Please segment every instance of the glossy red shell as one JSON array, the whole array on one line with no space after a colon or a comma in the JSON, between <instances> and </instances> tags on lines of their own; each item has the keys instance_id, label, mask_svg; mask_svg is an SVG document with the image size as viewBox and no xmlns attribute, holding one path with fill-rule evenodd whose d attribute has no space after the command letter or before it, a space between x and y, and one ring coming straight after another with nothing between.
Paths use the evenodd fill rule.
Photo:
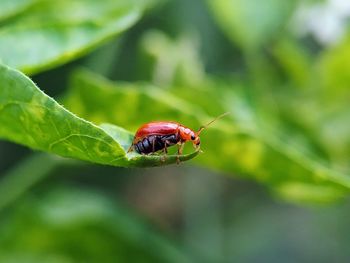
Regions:
<instances>
[{"instance_id":1,"label":"glossy red shell","mask_svg":"<svg viewBox=\"0 0 350 263\"><path fill-rule=\"evenodd\" d=\"M135 140L138 140L147 136L152 135L165 135L178 133L177 132L180 125L179 123L173 122L157 121L159 122L150 122L143 125L138 129L135 135Z\"/></svg>"}]
</instances>

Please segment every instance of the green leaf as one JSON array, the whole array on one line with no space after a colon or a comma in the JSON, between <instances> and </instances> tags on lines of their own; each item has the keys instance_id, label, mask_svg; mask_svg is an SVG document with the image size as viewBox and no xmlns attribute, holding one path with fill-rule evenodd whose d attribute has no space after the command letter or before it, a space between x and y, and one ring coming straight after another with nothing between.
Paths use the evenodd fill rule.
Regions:
<instances>
[{"instance_id":1,"label":"green leaf","mask_svg":"<svg viewBox=\"0 0 350 263\"><path fill-rule=\"evenodd\" d=\"M293 81L295 88L305 88L311 79L310 68L312 69L311 56L308 52L299 42L294 40L290 37L286 38L281 38L276 42L271 51L276 59L277 60L287 76L289 80Z\"/></svg>"},{"instance_id":2,"label":"green leaf","mask_svg":"<svg viewBox=\"0 0 350 263\"><path fill-rule=\"evenodd\" d=\"M17 17L1 27L0 28L0 58L3 63L21 70L28 74L33 74L67 62L85 54L108 39L121 33L133 25L140 17L145 6L145 1L140 0L126 1L120 1L108 0L104 1L84 0L64 0L62 1L42 1L23 15Z\"/></svg>"},{"instance_id":3,"label":"green leaf","mask_svg":"<svg viewBox=\"0 0 350 263\"><path fill-rule=\"evenodd\" d=\"M136 153L126 153L128 147L132 141L132 134L125 130L109 124L106 130L73 114L60 105L53 99L46 95L39 89L35 85L31 80L21 73L6 66L0 65L0 80L1 84L0 95L0 137L36 149L60 155L64 157L69 157L102 164L127 167L132 166L158 166L177 162L177 155L169 155L164 161L161 155L143 156ZM196 156L199 152L194 152L188 155L180 156L180 160L183 161L190 159ZM125 110L123 115L128 116Z\"/></svg>"},{"instance_id":4,"label":"green leaf","mask_svg":"<svg viewBox=\"0 0 350 263\"><path fill-rule=\"evenodd\" d=\"M344 104L348 107L348 101L350 97L349 87L350 77L350 34L347 34L344 38L340 43L335 46L330 48L321 54L320 59L318 65L318 74L320 77L324 91L325 101L326 103L330 98L332 103L338 104L339 103Z\"/></svg>"},{"instance_id":5,"label":"green leaf","mask_svg":"<svg viewBox=\"0 0 350 263\"><path fill-rule=\"evenodd\" d=\"M217 22L227 36L235 43L239 44L242 49L247 50L257 49L272 37L284 25L292 11L295 3L295 1L266 0L262 1L258 0L218 0L214 1L208 0L207 2L212 11Z\"/></svg>"},{"instance_id":6,"label":"green leaf","mask_svg":"<svg viewBox=\"0 0 350 263\"><path fill-rule=\"evenodd\" d=\"M3 214L0 229L0 262L153 262L192 262L190 258L180 246L155 231L148 225L121 205L101 194L89 189L80 189L64 186L47 190L35 199L30 194L21 199L21 206L16 206L8 214Z\"/></svg>"},{"instance_id":7,"label":"green leaf","mask_svg":"<svg viewBox=\"0 0 350 263\"><path fill-rule=\"evenodd\" d=\"M151 30L142 37L141 43L141 47L145 61L149 61L147 67L147 71L153 72L152 81L154 83L161 86L177 83L197 84L204 78L205 72L198 51L198 42L194 35L189 33L181 35L175 40L171 39L165 34L156 30Z\"/></svg>"},{"instance_id":8,"label":"green leaf","mask_svg":"<svg viewBox=\"0 0 350 263\"><path fill-rule=\"evenodd\" d=\"M175 88L170 92L152 86L139 84L112 83L100 77L85 71L81 71L74 75L72 86L65 103L68 108L87 119L97 122L113 122L133 130L141 123L154 119L178 121L189 127L194 129L214 118L205 114L206 105L211 109L230 111L231 115L217 122L201 134L201 147L204 152L194 161L198 164L235 175L240 175L263 183L286 198L294 201L327 202L343 196L350 191L350 179L347 175L336 170L317 154L312 145L304 135L289 133L272 116L258 111L242 90L238 89L239 86L231 82L226 83L215 81L196 87ZM312 188L310 193L297 194ZM316 189L328 189L324 194ZM196 106L186 100L192 101L196 98ZM127 109L128 116L122 114ZM187 99L178 98L180 94Z\"/></svg>"},{"instance_id":9,"label":"green leaf","mask_svg":"<svg viewBox=\"0 0 350 263\"><path fill-rule=\"evenodd\" d=\"M25 10L40 0L2 0L0 3L0 21L12 16L13 16Z\"/></svg>"}]
</instances>

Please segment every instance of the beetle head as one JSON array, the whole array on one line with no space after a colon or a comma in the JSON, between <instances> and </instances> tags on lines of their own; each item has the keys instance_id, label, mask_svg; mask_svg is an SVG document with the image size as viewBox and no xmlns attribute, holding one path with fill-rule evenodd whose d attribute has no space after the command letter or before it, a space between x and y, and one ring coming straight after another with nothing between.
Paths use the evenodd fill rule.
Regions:
<instances>
[{"instance_id":1,"label":"beetle head","mask_svg":"<svg viewBox=\"0 0 350 263\"><path fill-rule=\"evenodd\" d=\"M188 128L184 126L180 126L179 129L180 136L182 141L190 141L194 142L198 136L197 136L195 132Z\"/></svg>"},{"instance_id":2,"label":"beetle head","mask_svg":"<svg viewBox=\"0 0 350 263\"><path fill-rule=\"evenodd\" d=\"M194 148L199 149L200 145L200 140L199 135L195 132L191 130L189 138L190 141L192 141Z\"/></svg>"},{"instance_id":3,"label":"beetle head","mask_svg":"<svg viewBox=\"0 0 350 263\"><path fill-rule=\"evenodd\" d=\"M199 149L200 145L200 137L199 136L195 136L195 140L194 138L193 143L194 148Z\"/></svg>"}]
</instances>

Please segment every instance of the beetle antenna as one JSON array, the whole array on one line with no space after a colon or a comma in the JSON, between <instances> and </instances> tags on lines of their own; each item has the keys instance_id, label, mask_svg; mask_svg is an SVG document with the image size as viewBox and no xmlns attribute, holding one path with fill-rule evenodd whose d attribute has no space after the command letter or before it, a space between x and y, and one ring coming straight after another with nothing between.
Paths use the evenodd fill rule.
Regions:
<instances>
[{"instance_id":1,"label":"beetle antenna","mask_svg":"<svg viewBox=\"0 0 350 263\"><path fill-rule=\"evenodd\" d=\"M196 134L198 135L205 129L214 122L229 114L231 112L226 112L218 116L211 121L205 125L200 127Z\"/></svg>"}]
</instances>

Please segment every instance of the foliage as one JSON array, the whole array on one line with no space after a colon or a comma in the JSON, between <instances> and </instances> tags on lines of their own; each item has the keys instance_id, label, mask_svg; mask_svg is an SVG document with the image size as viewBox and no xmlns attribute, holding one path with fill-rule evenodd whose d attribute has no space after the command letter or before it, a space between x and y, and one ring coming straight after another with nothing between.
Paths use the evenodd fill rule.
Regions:
<instances>
[{"instance_id":1,"label":"foliage","mask_svg":"<svg viewBox=\"0 0 350 263\"><path fill-rule=\"evenodd\" d=\"M218 23L233 42L238 42L242 49L249 51L253 51L264 44L280 30L285 24L293 10L295 4L294 0L285 1L271 0L264 1L263 5L259 0L251 0L247 1L241 0L224 0L212 1L208 0L208 4L212 7L212 10Z\"/></svg>"},{"instance_id":2,"label":"foliage","mask_svg":"<svg viewBox=\"0 0 350 263\"><path fill-rule=\"evenodd\" d=\"M42 200L35 200L29 196L19 209L13 211L11 215L2 219L0 245L0 261L5 262L66 262L89 261L96 262L100 260L104 262L127 261L140 262L191 262L189 258L172 245L155 233L133 215L128 215L122 205L113 204L101 194L86 190L65 189L59 187L43 195ZM74 250L67 250L68 244L74 245ZM9 221L15 222L7 227ZM140 242L143 246L134 246ZM79 210L75 207L79 202Z\"/></svg>"},{"instance_id":3,"label":"foliage","mask_svg":"<svg viewBox=\"0 0 350 263\"><path fill-rule=\"evenodd\" d=\"M109 82L101 77L85 71L79 71L73 77L70 91L67 95L65 105L78 115L97 123L110 122L132 129L137 128L139 122L146 122L156 115L163 119L168 119L175 115L183 123L197 127L213 118L205 115L205 105L209 105L218 112L230 111L231 115L208 129L201 136L204 142L202 148L206 152L195 160L198 164L232 174L239 172L264 183L286 197L302 200L326 201L343 195L350 188L350 181L345 174L330 169L325 162L315 157L313 153L304 148L293 138L286 138L286 135L266 125L271 120L266 116L257 116L256 108L249 102L247 96L238 87L233 92L230 87L236 85L235 82L224 83L208 81L207 85L196 86L191 88L176 86L174 93L155 87ZM198 94L202 94L196 98L197 107L189 101L178 97L179 93L188 98L192 98ZM218 84L221 85L219 94L216 88ZM123 114L125 110L129 111L127 117ZM288 145L284 142L289 139Z\"/></svg>"},{"instance_id":4,"label":"foliage","mask_svg":"<svg viewBox=\"0 0 350 263\"><path fill-rule=\"evenodd\" d=\"M80 118L69 112L52 99L39 90L27 77L16 71L4 66L0 66L0 79L2 83L2 88L0 92L0 120L3 125L0 129L0 136L9 140L26 145L32 148L58 154L65 157L72 157L93 162L117 166L153 166L166 164L176 162L177 156L172 156L163 160L161 156L144 156L134 153L126 153L132 142L133 136L130 132L115 126L111 125L99 127ZM185 160L194 156L199 152L195 152L191 155L181 156L179 160Z\"/></svg>"},{"instance_id":5,"label":"foliage","mask_svg":"<svg viewBox=\"0 0 350 263\"><path fill-rule=\"evenodd\" d=\"M0 136L0 155L16 159L0 165L0 171L9 169L0 179L0 261L66 262L93 261L192 262L184 250L161 235L157 229L151 229L118 201L104 189L100 194L95 183L109 179L104 174L105 166L113 166L105 173L124 180L118 187L123 188L131 182L130 173L167 174L191 171L195 174L217 173L230 178L244 178L261 185L277 198L299 203L330 203L346 198L350 192L349 161L350 148L349 89L350 33L345 30L339 41L328 47L305 33L307 29L295 28L295 20L304 12L303 3L320 9L321 1L235 0L202 1L108 0L99 1L91 0L2 0L0 4ZM174 120L196 130L224 112L231 112L201 133L201 155L188 144L180 160L190 162L165 170L144 168L174 164L177 160L174 146L166 158L160 154L146 156L128 151L136 129L143 123L155 120ZM74 188L72 181L84 172L84 167L95 167L94 181L82 190L80 181ZM191 227L201 233L207 216L214 216L218 203L213 202L209 209L203 209L199 223L192 223ZM204 179L197 181L190 193L194 195L202 190L210 200L209 190L217 194L214 187L204 192ZM143 185L131 194L137 196L139 191L148 190L147 195L156 191ZM187 209L183 217L193 216L197 210ZM213 256L212 262L226 261L221 256ZM68 179L60 169L76 174ZM28 147L30 151L18 148L17 144ZM186 206L194 200L185 197ZM17 149L26 153L24 160ZM180 227L173 232L186 231ZM141 207L148 207L142 199Z\"/></svg>"},{"instance_id":6,"label":"foliage","mask_svg":"<svg viewBox=\"0 0 350 263\"><path fill-rule=\"evenodd\" d=\"M18 68L29 74L36 73L56 66L65 63L86 53L102 42L118 34L131 26L140 18L141 13L144 8L144 4L141 0L129 1L114 1L110 0L97 2L92 0L87 1L77 0L72 1L66 0L54 2L45 0L38 0L34 1L2 1L0 4L0 17L14 16L8 23L4 22L0 29L0 56L2 61L7 65ZM26 12L22 13L24 7L27 8Z\"/></svg>"}]
</instances>

